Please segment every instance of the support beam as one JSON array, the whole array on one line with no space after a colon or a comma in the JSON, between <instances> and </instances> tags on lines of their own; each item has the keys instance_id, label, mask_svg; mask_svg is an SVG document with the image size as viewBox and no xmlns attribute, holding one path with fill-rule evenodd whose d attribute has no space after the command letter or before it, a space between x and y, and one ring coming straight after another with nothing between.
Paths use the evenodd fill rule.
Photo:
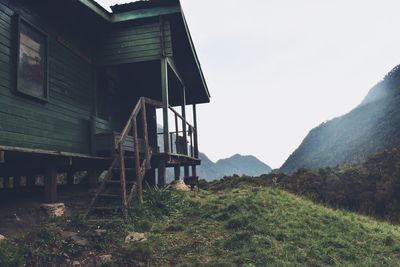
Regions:
<instances>
[{"instance_id":1,"label":"support beam","mask_svg":"<svg viewBox=\"0 0 400 267\"><path fill-rule=\"evenodd\" d=\"M168 68L167 61L165 57L164 56L161 60L161 84L162 92L163 112L163 121L164 143L164 153L169 153L170 151L169 131L168 114L169 107L168 86Z\"/></svg>"},{"instance_id":2,"label":"support beam","mask_svg":"<svg viewBox=\"0 0 400 267\"><path fill-rule=\"evenodd\" d=\"M99 180L98 182L99 172L93 167L92 167L88 170L89 186L91 189L97 188L98 184Z\"/></svg>"},{"instance_id":3,"label":"support beam","mask_svg":"<svg viewBox=\"0 0 400 267\"><path fill-rule=\"evenodd\" d=\"M192 165L192 177L197 177L197 168L196 170L197 166L196 165Z\"/></svg>"},{"instance_id":4,"label":"support beam","mask_svg":"<svg viewBox=\"0 0 400 267\"><path fill-rule=\"evenodd\" d=\"M45 172L44 182L45 184L45 202L48 203L55 203L57 200L57 171L55 167L49 167Z\"/></svg>"},{"instance_id":5,"label":"support beam","mask_svg":"<svg viewBox=\"0 0 400 267\"><path fill-rule=\"evenodd\" d=\"M183 119L182 122L182 128L185 145L185 149L184 151L186 156L188 154L187 141L187 136L186 111L186 89L187 88L183 87L182 96L182 102L181 111Z\"/></svg>"},{"instance_id":6,"label":"support beam","mask_svg":"<svg viewBox=\"0 0 400 267\"><path fill-rule=\"evenodd\" d=\"M180 179L180 173L181 167L179 166L175 166L174 169L175 181L179 181Z\"/></svg>"},{"instance_id":7,"label":"support beam","mask_svg":"<svg viewBox=\"0 0 400 267\"><path fill-rule=\"evenodd\" d=\"M184 177L189 177L190 176L189 171L189 166L184 166Z\"/></svg>"},{"instance_id":8,"label":"support beam","mask_svg":"<svg viewBox=\"0 0 400 267\"><path fill-rule=\"evenodd\" d=\"M70 168L68 168L67 171L67 184L70 185L74 185L74 171Z\"/></svg>"},{"instance_id":9,"label":"support beam","mask_svg":"<svg viewBox=\"0 0 400 267\"><path fill-rule=\"evenodd\" d=\"M158 186L160 187L164 187L166 184L166 162L164 160L160 160L158 166Z\"/></svg>"},{"instance_id":10,"label":"support beam","mask_svg":"<svg viewBox=\"0 0 400 267\"><path fill-rule=\"evenodd\" d=\"M198 134L197 117L197 113L196 104L193 104L193 121L194 125L193 125L195 129L194 130L194 145L193 143L194 149L194 156L195 158L199 158L198 140Z\"/></svg>"}]
</instances>

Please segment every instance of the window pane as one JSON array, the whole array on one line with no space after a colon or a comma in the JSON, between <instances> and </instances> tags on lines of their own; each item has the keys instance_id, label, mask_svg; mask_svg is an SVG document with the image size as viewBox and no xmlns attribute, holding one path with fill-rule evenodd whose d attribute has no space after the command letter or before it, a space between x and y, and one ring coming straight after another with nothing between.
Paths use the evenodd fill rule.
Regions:
<instances>
[{"instance_id":1,"label":"window pane","mask_svg":"<svg viewBox=\"0 0 400 267\"><path fill-rule=\"evenodd\" d=\"M31 27L22 21L21 20L20 29L20 46L19 57L18 80L18 89L31 95L44 98L46 97L45 78L46 72L45 74L46 68L45 61L46 37L41 34Z\"/></svg>"}]
</instances>

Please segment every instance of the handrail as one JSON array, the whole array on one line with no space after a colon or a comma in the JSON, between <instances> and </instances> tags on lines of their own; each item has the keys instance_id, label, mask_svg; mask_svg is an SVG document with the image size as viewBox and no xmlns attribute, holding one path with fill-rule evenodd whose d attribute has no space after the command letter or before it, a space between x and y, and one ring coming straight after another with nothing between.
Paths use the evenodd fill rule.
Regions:
<instances>
[{"instance_id":1,"label":"handrail","mask_svg":"<svg viewBox=\"0 0 400 267\"><path fill-rule=\"evenodd\" d=\"M191 125L191 124L187 122L187 120L178 113L173 107L169 105L169 109L178 117L183 121L190 127L194 129L195 129L195 127Z\"/></svg>"},{"instance_id":2,"label":"handrail","mask_svg":"<svg viewBox=\"0 0 400 267\"><path fill-rule=\"evenodd\" d=\"M121 134L120 140L116 143L115 149L118 150L121 144L124 143L132 126L132 120L138 116L143 106L143 101L145 103L144 104L148 104L159 108L163 108L164 104L161 102L151 99L145 97L141 97L132 112L129 118L127 123L124 128Z\"/></svg>"}]
</instances>

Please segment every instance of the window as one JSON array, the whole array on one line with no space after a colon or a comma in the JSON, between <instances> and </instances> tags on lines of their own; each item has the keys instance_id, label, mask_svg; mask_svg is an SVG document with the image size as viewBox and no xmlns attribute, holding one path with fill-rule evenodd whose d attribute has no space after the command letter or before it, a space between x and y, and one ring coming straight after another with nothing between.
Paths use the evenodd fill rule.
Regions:
<instances>
[{"instance_id":1,"label":"window","mask_svg":"<svg viewBox=\"0 0 400 267\"><path fill-rule=\"evenodd\" d=\"M43 100L48 100L47 69L47 35L26 21L18 17L18 38L17 61L17 91L35 98Z\"/></svg>"}]
</instances>

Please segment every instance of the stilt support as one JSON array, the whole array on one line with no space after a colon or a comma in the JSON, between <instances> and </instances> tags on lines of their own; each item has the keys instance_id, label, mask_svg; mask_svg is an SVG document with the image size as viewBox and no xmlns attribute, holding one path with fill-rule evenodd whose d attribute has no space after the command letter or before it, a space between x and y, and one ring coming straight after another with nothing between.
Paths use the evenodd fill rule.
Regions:
<instances>
[{"instance_id":1,"label":"stilt support","mask_svg":"<svg viewBox=\"0 0 400 267\"><path fill-rule=\"evenodd\" d=\"M45 178L45 182L44 180L45 186L45 202L48 203L55 203L57 200L57 172L56 168L52 167L47 169L46 168Z\"/></svg>"}]
</instances>

